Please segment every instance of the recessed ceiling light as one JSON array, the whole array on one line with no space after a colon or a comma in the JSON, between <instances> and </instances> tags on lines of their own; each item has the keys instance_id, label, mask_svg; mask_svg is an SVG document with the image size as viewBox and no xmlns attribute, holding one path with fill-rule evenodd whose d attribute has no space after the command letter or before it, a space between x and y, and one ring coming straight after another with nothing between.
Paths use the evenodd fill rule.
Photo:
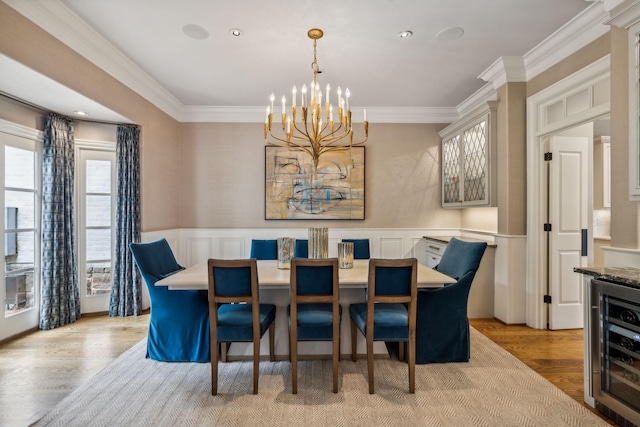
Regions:
<instances>
[{"instance_id":1,"label":"recessed ceiling light","mask_svg":"<svg viewBox=\"0 0 640 427\"><path fill-rule=\"evenodd\" d=\"M236 37L242 36L243 35L243 31L237 28L233 28L229 30L229 32L230 34Z\"/></svg>"},{"instance_id":2,"label":"recessed ceiling light","mask_svg":"<svg viewBox=\"0 0 640 427\"><path fill-rule=\"evenodd\" d=\"M398 35L399 37L405 39L403 38L408 38L412 36L412 31L406 30L399 32Z\"/></svg>"},{"instance_id":3,"label":"recessed ceiling light","mask_svg":"<svg viewBox=\"0 0 640 427\"><path fill-rule=\"evenodd\" d=\"M204 28L198 25L194 24L186 24L182 29L183 33L189 37L196 40L206 40L209 36L209 32Z\"/></svg>"},{"instance_id":4,"label":"recessed ceiling light","mask_svg":"<svg viewBox=\"0 0 640 427\"><path fill-rule=\"evenodd\" d=\"M459 27L451 27L440 31L436 36L436 40L443 42L456 40L462 37L464 33L463 28Z\"/></svg>"},{"instance_id":5,"label":"recessed ceiling light","mask_svg":"<svg viewBox=\"0 0 640 427\"><path fill-rule=\"evenodd\" d=\"M80 116L88 116L89 114L87 112L81 111L74 111L74 114Z\"/></svg>"}]
</instances>

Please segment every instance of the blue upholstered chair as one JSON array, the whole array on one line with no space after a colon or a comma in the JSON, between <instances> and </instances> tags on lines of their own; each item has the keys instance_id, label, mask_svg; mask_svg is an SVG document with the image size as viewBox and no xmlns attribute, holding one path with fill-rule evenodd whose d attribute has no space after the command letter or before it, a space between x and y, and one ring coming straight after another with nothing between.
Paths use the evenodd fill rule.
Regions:
<instances>
[{"instance_id":1,"label":"blue upholstered chair","mask_svg":"<svg viewBox=\"0 0 640 427\"><path fill-rule=\"evenodd\" d=\"M416 363L422 364L427 363L468 362L470 357L470 341L469 322L467 314L468 297L471 285L487 245L483 242L467 242L453 238L447 246L443 254L440 263L434 268L440 272L456 279L456 283L447 285L443 288L419 289L417 303L416 344Z\"/></svg>"},{"instance_id":2,"label":"blue upholstered chair","mask_svg":"<svg viewBox=\"0 0 640 427\"><path fill-rule=\"evenodd\" d=\"M294 256L298 258L308 258L308 240L304 239L296 239L295 243L295 247Z\"/></svg>"},{"instance_id":3,"label":"blue upholstered chair","mask_svg":"<svg viewBox=\"0 0 640 427\"><path fill-rule=\"evenodd\" d=\"M289 323L291 364L292 368L292 393L297 394L297 341L332 341L333 345L332 353L333 369L333 392L338 393L338 369L340 350L340 326L342 315L342 309L339 302L338 258L322 259L312 259L294 258L291 263L290 282L290 303L287 308Z\"/></svg>"},{"instance_id":4,"label":"blue upholstered chair","mask_svg":"<svg viewBox=\"0 0 640 427\"><path fill-rule=\"evenodd\" d=\"M257 260L277 260L277 239L259 240L253 239L251 243L250 258L253 258Z\"/></svg>"},{"instance_id":5,"label":"blue upholstered chair","mask_svg":"<svg viewBox=\"0 0 640 427\"><path fill-rule=\"evenodd\" d=\"M369 274L366 303L351 304L349 308L351 322L352 360L356 362L357 329L366 337L369 393L374 394L374 376L373 341L396 342L407 343L408 351L409 389L410 393L415 393L415 350L417 279L417 262L416 258L391 260L371 259L369 263Z\"/></svg>"},{"instance_id":6,"label":"blue upholstered chair","mask_svg":"<svg viewBox=\"0 0 640 427\"><path fill-rule=\"evenodd\" d=\"M163 238L149 243L130 243L130 249L142 277L146 283L149 292L151 307L146 356L151 359L169 362L210 362L209 330L209 310L206 290L170 290L166 287L154 285L157 281L184 269L177 262L167 241Z\"/></svg>"},{"instance_id":7,"label":"blue upholstered chair","mask_svg":"<svg viewBox=\"0 0 640 427\"><path fill-rule=\"evenodd\" d=\"M370 259L370 244L369 239L342 239L341 242L350 242L354 243L354 259Z\"/></svg>"},{"instance_id":8,"label":"blue upholstered chair","mask_svg":"<svg viewBox=\"0 0 640 427\"><path fill-rule=\"evenodd\" d=\"M208 259L209 300L211 341L211 361L212 395L217 395L218 359L218 343L241 342L253 342L253 394L258 394L258 386L260 351L260 339L269 329L269 352L270 360L274 361L274 323L276 312L275 304L259 304L257 264L255 259L233 260L222 260Z\"/></svg>"}]
</instances>

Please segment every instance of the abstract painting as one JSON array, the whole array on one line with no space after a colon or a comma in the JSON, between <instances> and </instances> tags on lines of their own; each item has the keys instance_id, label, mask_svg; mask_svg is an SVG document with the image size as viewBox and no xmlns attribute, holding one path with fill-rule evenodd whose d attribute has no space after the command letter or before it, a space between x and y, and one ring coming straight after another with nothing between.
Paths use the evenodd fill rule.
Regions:
<instances>
[{"instance_id":1,"label":"abstract painting","mask_svg":"<svg viewBox=\"0 0 640 427\"><path fill-rule=\"evenodd\" d=\"M291 151L286 148L265 146L265 219L272 220L312 219L331 220L363 220L365 209L365 147L356 147L346 150L325 153L320 156L317 169L314 174L312 157L306 152Z\"/></svg>"}]
</instances>

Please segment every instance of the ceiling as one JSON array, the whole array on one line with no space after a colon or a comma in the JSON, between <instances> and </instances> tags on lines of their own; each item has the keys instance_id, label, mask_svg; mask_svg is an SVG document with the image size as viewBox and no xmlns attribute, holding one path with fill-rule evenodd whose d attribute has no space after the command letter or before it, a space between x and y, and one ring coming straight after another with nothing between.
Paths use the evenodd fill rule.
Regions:
<instances>
[{"instance_id":1,"label":"ceiling","mask_svg":"<svg viewBox=\"0 0 640 427\"><path fill-rule=\"evenodd\" d=\"M316 42L321 86L330 83L332 90L350 88L352 108L408 108L453 109L487 83L478 77L501 57L522 57L593 3L583 0L327 0L321 2L306 0L186 0L120 0L98 1L74 0L46 0L89 26L77 26L76 31L85 31L87 39L99 39L112 45L131 65L130 69L155 82L172 102L183 107L220 107L265 109L273 92L278 100L285 94L289 105L292 86L309 85L312 79L313 41L306 36L310 28L322 28L325 36ZM404 30L413 31L412 37L402 39L397 34ZM243 35L235 38L228 31L233 28L242 29ZM3 0L20 11L20 0ZM29 94L31 103L44 102ZM0 90L6 91L2 81Z\"/></svg>"}]
</instances>

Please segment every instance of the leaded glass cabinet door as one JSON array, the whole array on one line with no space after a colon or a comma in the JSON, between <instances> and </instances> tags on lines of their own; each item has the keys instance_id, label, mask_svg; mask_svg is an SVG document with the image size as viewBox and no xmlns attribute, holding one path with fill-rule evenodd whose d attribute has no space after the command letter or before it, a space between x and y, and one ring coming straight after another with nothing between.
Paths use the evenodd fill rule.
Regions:
<instances>
[{"instance_id":1,"label":"leaded glass cabinet door","mask_svg":"<svg viewBox=\"0 0 640 427\"><path fill-rule=\"evenodd\" d=\"M461 195L459 179L460 173L460 136L458 135L442 143L442 166L443 170L442 201L443 204L456 204L461 202Z\"/></svg>"},{"instance_id":2,"label":"leaded glass cabinet door","mask_svg":"<svg viewBox=\"0 0 640 427\"><path fill-rule=\"evenodd\" d=\"M463 133L464 177L462 182L463 190L463 202L479 202L483 204L487 202L487 157L486 120L484 120L465 131Z\"/></svg>"}]
</instances>

